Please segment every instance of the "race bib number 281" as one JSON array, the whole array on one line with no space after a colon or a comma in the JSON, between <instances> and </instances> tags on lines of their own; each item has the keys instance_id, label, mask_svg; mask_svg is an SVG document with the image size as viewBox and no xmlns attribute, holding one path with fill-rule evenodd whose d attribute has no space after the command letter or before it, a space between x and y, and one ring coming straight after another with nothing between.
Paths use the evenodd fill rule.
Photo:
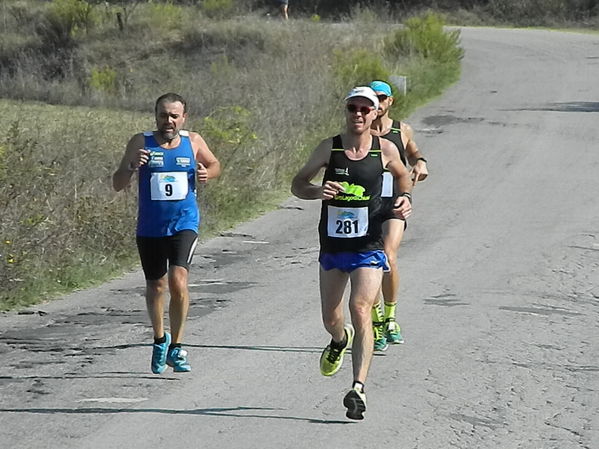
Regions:
<instances>
[{"instance_id":1,"label":"race bib number 281","mask_svg":"<svg viewBox=\"0 0 599 449\"><path fill-rule=\"evenodd\" d=\"M368 207L354 208L343 208L332 206L328 206L328 215L327 232L329 237L346 238L354 238L366 236L368 229Z\"/></svg>"}]
</instances>

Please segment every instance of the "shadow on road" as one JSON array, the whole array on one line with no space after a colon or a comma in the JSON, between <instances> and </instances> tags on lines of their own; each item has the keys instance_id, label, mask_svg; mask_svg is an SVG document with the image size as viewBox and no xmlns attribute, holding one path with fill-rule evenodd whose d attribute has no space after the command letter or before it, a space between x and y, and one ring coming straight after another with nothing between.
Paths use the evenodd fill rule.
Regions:
<instances>
[{"instance_id":1,"label":"shadow on road","mask_svg":"<svg viewBox=\"0 0 599 449\"><path fill-rule=\"evenodd\" d=\"M195 344L184 343L186 347L213 349L225 349L238 350L261 351L289 352L302 353L321 353L324 347L295 347L275 346L265 345L267 346L247 345L217 345Z\"/></svg>"},{"instance_id":2,"label":"shadow on road","mask_svg":"<svg viewBox=\"0 0 599 449\"><path fill-rule=\"evenodd\" d=\"M591 102L577 101L575 102L550 103L544 106L513 109L509 109L509 111L544 111L567 112L599 112L599 102Z\"/></svg>"},{"instance_id":3,"label":"shadow on road","mask_svg":"<svg viewBox=\"0 0 599 449\"><path fill-rule=\"evenodd\" d=\"M167 409L157 409L151 408L147 409L109 408L96 408L98 407L87 408L0 408L0 413L22 413L45 414L100 414L139 413L156 413L172 415L190 415L213 416L220 416L240 418L250 418L277 419L307 422L317 424L350 424L354 423L350 421L317 419L289 416L279 416L271 414L258 414L255 412L264 411L268 411L285 410L279 408L257 407L249 407L242 406L238 407L214 408L181 410ZM241 413L246 411L254 413Z\"/></svg>"},{"instance_id":4,"label":"shadow on road","mask_svg":"<svg viewBox=\"0 0 599 449\"><path fill-rule=\"evenodd\" d=\"M149 380L168 381L177 381L181 379L178 377L168 377L164 376L150 375L146 372L138 372L132 371L130 372L106 372L98 374L79 375L75 374L67 374L54 376L50 375L9 376L0 376L0 385L5 381L41 380L43 379L50 380L60 380L83 379L124 379L129 378Z\"/></svg>"}]
</instances>

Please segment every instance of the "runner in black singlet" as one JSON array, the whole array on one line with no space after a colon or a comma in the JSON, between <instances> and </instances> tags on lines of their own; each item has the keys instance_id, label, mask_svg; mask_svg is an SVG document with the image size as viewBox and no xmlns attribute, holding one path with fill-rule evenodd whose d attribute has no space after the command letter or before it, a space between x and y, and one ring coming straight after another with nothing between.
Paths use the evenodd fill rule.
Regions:
<instances>
[{"instance_id":1,"label":"runner in black singlet","mask_svg":"<svg viewBox=\"0 0 599 449\"><path fill-rule=\"evenodd\" d=\"M399 286L399 273L397 263L397 255L407 222L390 215L387 220L383 223L384 247L389 263L390 270L384 273L382 285L383 305L378 300L372 312L375 338L374 345L374 351L383 351L388 348L388 343L399 344L404 342L400 327L396 320L396 309ZM393 103L393 97L390 85L382 81L374 81L369 85L375 92L379 101L378 115L371 125L371 133L376 136L380 136L393 142L399 151L402 162L410 165L412 181L414 185L428 176L426 160L420 152L413 139L413 130L408 124L394 120L389 117L390 108ZM383 195L383 201L389 203L394 202L394 194L390 174L386 172L384 176Z\"/></svg>"},{"instance_id":2,"label":"runner in black singlet","mask_svg":"<svg viewBox=\"0 0 599 449\"><path fill-rule=\"evenodd\" d=\"M405 220L411 213L411 182L409 173L399 158L398 150L392 142L371 136L370 127L377 114L378 100L373 90L367 87L356 87L346 98L346 131L341 135L322 141L294 178L292 184L292 192L301 199L322 199L321 217L319 224L320 246L320 287L323 322L332 339L321 355L320 368L323 375L332 376L340 369L346 349L352 347L353 385L342 401L347 409L346 416L352 419L362 419L366 406L364 387L373 351L373 337L371 313L382 279L382 271L387 267L387 259L383 250L382 224L389 211L384 209L381 197L383 171L387 168L394 178L398 194L393 207L394 214ZM343 295L347 281L351 280L349 307L352 324L344 324ZM322 186L310 182L325 168Z\"/></svg>"}]
</instances>

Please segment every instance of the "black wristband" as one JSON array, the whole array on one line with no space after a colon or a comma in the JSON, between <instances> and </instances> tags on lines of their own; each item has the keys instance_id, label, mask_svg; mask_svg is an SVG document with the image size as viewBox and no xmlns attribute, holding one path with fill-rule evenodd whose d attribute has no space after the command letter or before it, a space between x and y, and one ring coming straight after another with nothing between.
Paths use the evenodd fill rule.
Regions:
<instances>
[{"instance_id":1,"label":"black wristband","mask_svg":"<svg viewBox=\"0 0 599 449\"><path fill-rule=\"evenodd\" d=\"M424 157L420 157L416 159L416 162L421 161L425 162L426 163L427 163L427 159L424 158Z\"/></svg>"},{"instance_id":2,"label":"black wristband","mask_svg":"<svg viewBox=\"0 0 599 449\"><path fill-rule=\"evenodd\" d=\"M408 192L404 192L397 196L400 197L407 197L410 202L411 205L412 203L412 195Z\"/></svg>"}]
</instances>

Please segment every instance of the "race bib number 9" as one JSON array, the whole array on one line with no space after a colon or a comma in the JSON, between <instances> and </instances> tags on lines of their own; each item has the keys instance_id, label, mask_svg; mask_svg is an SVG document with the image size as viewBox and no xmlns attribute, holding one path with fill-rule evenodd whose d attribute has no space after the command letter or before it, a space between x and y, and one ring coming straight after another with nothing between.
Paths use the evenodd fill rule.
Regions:
<instances>
[{"instance_id":1,"label":"race bib number 9","mask_svg":"<svg viewBox=\"0 0 599 449\"><path fill-rule=\"evenodd\" d=\"M151 199L160 201L179 200L185 199L188 192L188 187L187 172L155 172L151 174L150 182L151 192Z\"/></svg>"},{"instance_id":2,"label":"race bib number 9","mask_svg":"<svg viewBox=\"0 0 599 449\"><path fill-rule=\"evenodd\" d=\"M328 206L328 216L327 231L329 237L344 238L354 238L366 236L368 229L368 207L356 208L343 208L332 206Z\"/></svg>"}]
</instances>

